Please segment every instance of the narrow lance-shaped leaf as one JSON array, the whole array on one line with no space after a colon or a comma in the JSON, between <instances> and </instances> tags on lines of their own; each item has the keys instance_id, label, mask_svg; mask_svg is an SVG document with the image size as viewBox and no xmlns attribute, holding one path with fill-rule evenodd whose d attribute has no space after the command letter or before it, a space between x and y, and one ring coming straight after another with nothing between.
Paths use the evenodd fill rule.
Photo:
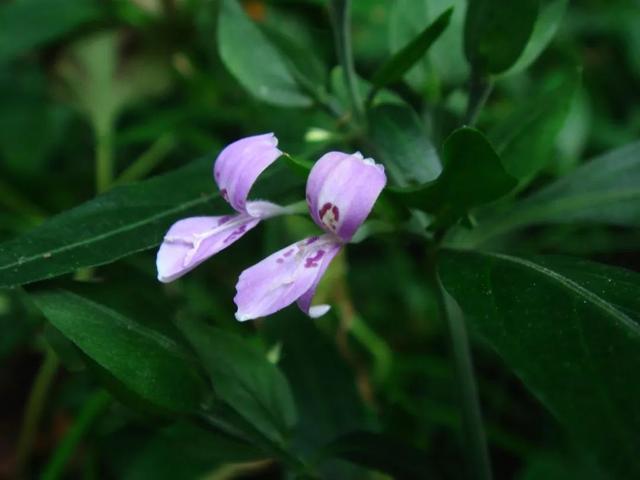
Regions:
<instances>
[{"instance_id":1,"label":"narrow lance-shaped leaf","mask_svg":"<svg viewBox=\"0 0 640 480\"><path fill-rule=\"evenodd\" d=\"M204 158L174 172L145 181L116 188L80 206L57 215L33 230L17 238L0 244L0 287L9 287L50 278L74 271L79 268L105 264L134 253L157 246L172 223L187 216L227 212L228 206L219 197L212 176L212 158ZM266 196L300 183L300 179L283 176L279 182L265 182L263 192ZM279 170L275 166L262 174L266 179Z\"/></svg>"},{"instance_id":2,"label":"narrow lance-shaped leaf","mask_svg":"<svg viewBox=\"0 0 640 480\"><path fill-rule=\"evenodd\" d=\"M505 71L516 62L524 50L531 36L538 13L539 0L522 0L515 2L506 2L502 0L471 0L468 5L465 23L464 40L466 57L475 70L484 73L497 74Z\"/></svg>"},{"instance_id":3,"label":"narrow lance-shaped leaf","mask_svg":"<svg viewBox=\"0 0 640 480\"><path fill-rule=\"evenodd\" d=\"M281 444L296 420L296 409L287 380L276 366L270 363L262 353L244 339L223 330L194 321L184 319L178 324L201 359L204 367L209 376L216 395L270 440Z\"/></svg>"},{"instance_id":4,"label":"narrow lance-shaped leaf","mask_svg":"<svg viewBox=\"0 0 640 480\"><path fill-rule=\"evenodd\" d=\"M600 460L616 474L614 478L634 478L640 476L640 465L637 461L637 454L640 450L640 385L636 380L640 365L640 275L634 272L571 258L549 257L524 258L490 253L445 251L440 260L439 269L444 286L460 304L472 328L490 343L506 363L569 430L577 442L597 452Z\"/></svg>"},{"instance_id":5,"label":"narrow lance-shaped leaf","mask_svg":"<svg viewBox=\"0 0 640 480\"><path fill-rule=\"evenodd\" d=\"M454 8L449 8L438 17L434 22L429 25L414 39L379 68L375 73L371 81L374 86L369 95L369 103L371 101L379 89L397 81L423 56L444 31L448 25Z\"/></svg>"},{"instance_id":6,"label":"narrow lance-shaped leaf","mask_svg":"<svg viewBox=\"0 0 640 480\"><path fill-rule=\"evenodd\" d=\"M586 163L571 173L557 180L533 195L496 212L488 212L479 218L480 223L478 227L460 239L465 245L474 245L482 243L493 237L533 224L599 224L632 227L640 226L640 142L636 142L603 155Z\"/></svg>"},{"instance_id":7,"label":"narrow lance-shaped leaf","mask_svg":"<svg viewBox=\"0 0 640 480\"><path fill-rule=\"evenodd\" d=\"M222 0L218 23L218 51L223 62L232 74L249 93L266 102L281 106L298 107L311 105L311 99L303 93L290 70L286 60L261 31L247 16L237 0Z\"/></svg>"},{"instance_id":8,"label":"narrow lance-shaped leaf","mask_svg":"<svg viewBox=\"0 0 640 480\"><path fill-rule=\"evenodd\" d=\"M169 337L88 299L67 291L59 290L32 295L35 303L52 325L71 341L85 354L130 390L143 399L164 410L179 412L195 411L202 401L206 390L206 383L197 373L195 359L186 349Z\"/></svg>"},{"instance_id":9,"label":"narrow lance-shaped leaf","mask_svg":"<svg viewBox=\"0 0 640 480\"><path fill-rule=\"evenodd\" d=\"M454 131L445 141L443 149L444 161L444 170L436 180L422 187L392 190L388 192L410 208L418 208L436 216L440 224L446 224L456 220L474 207L494 201L505 195L514 188L517 183L515 179L506 172L498 156L484 136L477 130L465 127Z\"/></svg>"}]
</instances>

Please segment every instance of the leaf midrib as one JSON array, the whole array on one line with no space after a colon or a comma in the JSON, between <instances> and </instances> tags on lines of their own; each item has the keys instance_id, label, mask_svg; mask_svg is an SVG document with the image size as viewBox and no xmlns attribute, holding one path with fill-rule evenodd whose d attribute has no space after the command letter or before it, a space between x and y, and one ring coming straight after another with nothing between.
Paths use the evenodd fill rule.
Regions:
<instances>
[{"instance_id":1,"label":"leaf midrib","mask_svg":"<svg viewBox=\"0 0 640 480\"><path fill-rule=\"evenodd\" d=\"M21 267L33 261L41 259L44 254L52 256L83 246L92 244L134 229L162 218L179 212L209 201L218 196L218 192L207 195L199 195L199 198L183 203L176 207L164 211L146 218L92 237L62 246L55 249L44 249L38 253L28 257L20 257L12 263L0 267L0 271L7 270L17 266ZM141 249L147 248L143 246Z\"/></svg>"},{"instance_id":2,"label":"leaf midrib","mask_svg":"<svg viewBox=\"0 0 640 480\"><path fill-rule=\"evenodd\" d=\"M478 252L480 255L495 258L529 268L538 273L552 279L579 296L601 309L615 320L622 326L632 332L640 338L640 326L627 315L616 308L610 303L574 281L548 268L528 260L503 254L483 252Z\"/></svg>"}]
</instances>

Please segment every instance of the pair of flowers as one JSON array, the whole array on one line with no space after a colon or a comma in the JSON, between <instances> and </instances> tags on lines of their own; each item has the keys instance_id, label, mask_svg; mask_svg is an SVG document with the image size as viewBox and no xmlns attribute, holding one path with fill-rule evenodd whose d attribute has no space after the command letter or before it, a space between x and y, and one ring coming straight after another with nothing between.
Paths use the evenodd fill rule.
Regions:
<instances>
[{"instance_id":1,"label":"pair of flowers","mask_svg":"<svg viewBox=\"0 0 640 480\"><path fill-rule=\"evenodd\" d=\"M313 319L324 314L330 309L328 305L311 306L317 285L332 260L365 220L386 183L386 178L383 167L358 153L328 152L316 162L307 179L306 198L311 218L325 233L295 243L275 253L242 272L236 287L237 293L234 299L237 309L236 318L241 321L259 318L273 313L297 301L299 307ZM291 209L265 201L248 201L247 197L252 186L263 171L284 153L277 148L278 141L273 133L244 138L229 145L218 155L214 165L214 178L218 185L221 195L238 213L234 215L195 217L180 220L169 229L157 254L158 279L163 282L170 282L180 277L243 236L262 220L279 215L292 213Z\"/></svg>"}]
</instances>

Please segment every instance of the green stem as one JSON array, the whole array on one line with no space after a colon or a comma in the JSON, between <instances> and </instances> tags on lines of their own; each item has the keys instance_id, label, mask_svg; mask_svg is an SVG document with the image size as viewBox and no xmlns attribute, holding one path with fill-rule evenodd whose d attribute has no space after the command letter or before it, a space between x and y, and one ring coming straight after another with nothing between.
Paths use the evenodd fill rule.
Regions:
<instances>
[{"instance_id":1,"label":"green stem","mask_svg":"<svg viewBox=\"0 0 640 480\"><path fill-rule=\"evenodd\" d=\"M75 451L77 446L85 434L93 424L95 420L111 403L111 397L105 391L98 391L92 395L84 405L78 414L75 421L54 453L51 460L48 463L41 477L42 480L54 480L59 478L63 475L65 466Z\"/></svg>"},{"instance_id":2,"label":"green stem","mask_svg":"<svg viewBox=\"0 0 640 480\"><path fill-rule=\"evenodd\" d=\"M357 120L364 120L364 110L363 101L359 92L354 63L351 36L351 0L333 0L330 4L330 12L333 19L335 39L338 58L341 65L342 65L344 78L350 98L354 114Z\"/></svg>"},{"instance_id":3,"label":"green stem","mask_svg":"<svg viewBox=\"0 0 640 480\"><path fill-rule=\"evenodd\" d=\"M491 466L474 371L468 335L463 314L453 299L445 290L436 272L434 273L439 302L441 311L447 321L462 411L463 423L469 461L473 473L473 477L482 480L492 480Z\"/></svg>"},{"instance_id":4,"label":"green stem","mask_svg":"<svg viewBox=\"0 0 640 480\"><path fill-rule=\"evenodd\" d=\"M114 168L113 149L111 129L106 129L106 133L98 133L96 140L96 187L97 193L104 193L111 185L114 178Z\"/></svg>"},{"instance_id":5,"label":"green stem","mask_svg":"<svg viewBox=\"0 0 640 480\"><path fill-rule=\"evenodd\" d=\"M477 118L492 90L493 84L491 78L483 74L476 69L472 69L469 85L469 95L466 113L464 120L465 125L473 126L476 122Z\"/></svg>"},{"instance_id":6,"label":"green stem","mask_svg":"<svg viewBox=\"0 0 640 480\"><path fill-rule=\"evenodd\" d=\"M59 363L57 356L52 349L48 348L41 366L33 383L26 406L17 446L16 461L16 468L17 476L20 477L23 473L30 457L46 399L56 374Z\"/></svg>"},{"instance_id":7,"label":"green stem","mask_svg":"<svg viewBox=\"0 0 640 480\"><path fill-rule=\"evenodd\" d=\"M118 178L114 183L114 186L135 181L145 177L150 172L169 154L176 144L175 138L172 134L168 134L161 137L155 142L127 168Z\"/></svg>"}]
</instances>

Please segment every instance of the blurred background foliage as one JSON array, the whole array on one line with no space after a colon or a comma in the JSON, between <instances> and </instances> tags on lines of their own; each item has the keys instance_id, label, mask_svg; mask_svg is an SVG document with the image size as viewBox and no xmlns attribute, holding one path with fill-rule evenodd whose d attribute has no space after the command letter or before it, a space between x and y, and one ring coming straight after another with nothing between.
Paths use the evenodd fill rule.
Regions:
<instances>
[{"instance_id":1,"label":"blurred background foliage","mask_svg":"<svg viewBox=\"0 0 640 480\"><path fill-rule=\"evenodd\" d=\"M206 0L6 0L0 3L0 239L9 240L112 187L167 172L204 156L211 158L226 144L245 135L276 131L281 147L295 157L310 162L329 149L363 148L351 126L349 97L336 56L326 0L249 0L242 2ZM243 241L179 282L166 286L155 282L154 251L141 252L99 269L83 269L49 282L110 308L188 347L173 318L197 319L242 336L275 359L288 379L297 405L299 424L292 442L302 452L313 452L341 434L366 428L382 431L418 449L427 468L417 478L466 478L461 459L461 424L444 325L437 313L437 299L423 273L428 261L419 236L378 235L339 256L319 294L334 305L332 313L311 325L291 308L257 325L238 325L233 318L233 289L240 270L314 229L308 219L281 218L263 225L252 241ZM199 428L197 423L156 412L76 346L43 318L22 289L0 291L0 477L157 479L198 478L282 478L282 464L249 444ZM579 167L586 160L638 139L640 132L640 8L637 0L544 0L540 15L549 15L537 34L540 42L496 78L491 95L477 119L478 128L487 133L523 192L532 192ZM398 142L406 152L441 144L465 115L470 70L464 55L463 34L466 2L459 0L355 0L352 12L353 53L364 93L377 68L452 5L454 12L444 33L402 79L375 96L372 133L380 158L397 155ZM474 338L474 356L495 478L537 479L610 478L596 467L592 457L574 444L552 416L480 338ZM574 224L532 226L490 240L496 249L516 246L518 252L572 254L640 271L637 229L619 223L613 226ZM322 465L327 478L385 478L353 464L332 460ZM438 173L427 166L420 170L388 171L391 182L400 186L434 179ZM400 446L399 463L410 467L411 450ZM379 456L389 448L361 447ZM415 475L401 470L397 479Z\"/></svg>"}]
</instances>

